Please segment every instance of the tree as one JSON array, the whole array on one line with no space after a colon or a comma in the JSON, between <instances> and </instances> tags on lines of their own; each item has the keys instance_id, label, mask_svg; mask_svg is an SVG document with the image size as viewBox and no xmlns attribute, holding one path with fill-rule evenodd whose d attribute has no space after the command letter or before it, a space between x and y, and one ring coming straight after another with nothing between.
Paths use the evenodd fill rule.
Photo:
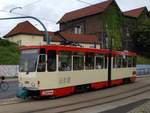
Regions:
<instances>
[{"instance_id":1,"label":"tree","mask_svg":"<svg viewBox=\"0 0 150 113\"><path fill-rule=\"evenodd\" d=\"M106 35L107 35L109 46L112 44L112 49L117 50L121 50L122 48L122 46L121 35L122 37L121 33L122 29L121 31L122 21L122 17L123 19L121 12L119 11L118 10L116 7L112 7L114 8L108 9L102 17L100 17L103 22L104 26L103 26L105 30ZM111 39L112 41L112 42L110 41Z\"/></svg>"},{"instance_id":2,"label":"tree","mask_svg":"<svg viewBox=\"0 0 150 113\"><path fill-rule=\"evenodd\" d=\"M149 18L145 20L138 26L138 28L133 35L134 48L138 54L143 55L147 57L150 57L150 18Z\"/></svg>"}]
</instances>

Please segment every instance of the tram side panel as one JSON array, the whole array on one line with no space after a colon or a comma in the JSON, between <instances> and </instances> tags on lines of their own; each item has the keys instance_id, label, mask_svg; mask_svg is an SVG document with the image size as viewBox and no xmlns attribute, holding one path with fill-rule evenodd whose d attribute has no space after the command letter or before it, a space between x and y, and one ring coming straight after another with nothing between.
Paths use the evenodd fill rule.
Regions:
<instances>
[{"instance_id":1,"label":"tram side panel","mask_svg":"<svg viewBox=\"0 0 150 113\"><path fill-rule=\"evenodd\" d=\"M130 68L113 68L112 71L112 81L117 80L118 80L118 85L120 81L120 85L122 81L123 82L124 79L135 77L135 75L133 75L133 72L136 71L136 68L134 67Z\"/></svg>"},{"instance_id":2,"label":"tram side panel","mask_svg":"<svg viewBox=\"0 0 150 113\"><path fill-rule=\"evenodd\" d=\"M52 72L47 73L43 73L43 75L38 74L38 75L37 79L40 80L40 85L39 89L54 89L66 87L75 86L81 85L94 83L101 82L107 82L108 77L107 75L107 71L106 69L103 69L99 70L90 70L74 71L68 71L60 72L56 72L50 73Z\"/></svg>"}]
</instances>

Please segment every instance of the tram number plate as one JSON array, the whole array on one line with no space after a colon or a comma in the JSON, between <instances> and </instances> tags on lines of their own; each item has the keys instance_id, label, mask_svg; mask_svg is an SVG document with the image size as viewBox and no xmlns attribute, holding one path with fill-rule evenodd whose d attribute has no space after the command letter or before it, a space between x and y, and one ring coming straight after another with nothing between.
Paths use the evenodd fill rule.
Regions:
<instances>
[{"instance_id":1,"label":"tram number plate","mask_svg":"<svg viewBox=\"0 0 150 113\"><path fill-rule=\"evenodd\" d=\"M59 84L69 84L71 80L71 78L69 77L62 77L60 78L59 79Z\"/></svg>"}]
</instances>

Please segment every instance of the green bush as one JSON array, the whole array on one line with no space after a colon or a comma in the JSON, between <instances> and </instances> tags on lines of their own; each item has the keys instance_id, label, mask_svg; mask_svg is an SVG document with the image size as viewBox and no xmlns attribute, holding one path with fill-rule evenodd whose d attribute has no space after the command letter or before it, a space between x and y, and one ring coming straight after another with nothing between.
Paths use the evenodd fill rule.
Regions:
<instances>
[{"instance_id":1,"label":"green bush","mask_svg":"<svg viewBox=\"0 0 150 113\"><path fill-rule=\"evenodd\" d=\"M142 56L138 56L137 59L137 64L150 64L150 58L147 58Z\"/></svg>"},{"instance_id":2,"label":"green bush","mask_svg":"<svg viewBox=\"0 0 150 113\"><path fill-rule=\"evenodd\" d=\"M17 44L10 42L6 40L2 40L1 38L0 43L0 64L3 65L14 65L19 63L19 46Z\"/></svg>"}]
</instances>

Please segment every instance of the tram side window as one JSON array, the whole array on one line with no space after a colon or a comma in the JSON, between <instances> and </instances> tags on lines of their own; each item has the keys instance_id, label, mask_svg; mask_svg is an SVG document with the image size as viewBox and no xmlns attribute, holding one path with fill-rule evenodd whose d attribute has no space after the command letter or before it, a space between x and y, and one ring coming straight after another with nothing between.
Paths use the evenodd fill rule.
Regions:
<instances>
[{"instance_id":1,"label":"tram side window","mask_svg":"<svg viewBox=\"0 0 150 113\"><path fill-rule=\"evenodd\" d=\"M96 69L103 69L104 67L104 55L96 55Z\"/></svg>"},{"instance_id":2,"label":"tram side window","mask_svg":"<svg viewBox=\"0 0 150 113\"><path fill-rule=\"evenodd\" d=\"M46 66L46 55L45 54L41 54L40 56L39 54L39 59L38 63L37 72L45 72Z\"/></svg>"},{"instance_id":3,"label":"tram side window","mask_svg":"<svg viewBox=\"0 0 150 113\"><path fill-rule=\"evenodd\" d=\"M104 58L105 64L105 68L109 67L108 66L108 58L106 54Z\"/></svg>"},{"instance_id":4,"label":"tram side window","mask_svg":"<svg viewBox=\"0 0 150 113\"><path fill-rule=\"evenodd\" d=\"M128 67L132 67L133 62L133 58L130 56L129 55L127 59L128 61Z\"/></svg>"},{"instance_id":5,"label":"tram side window","mask_svg":"<svg viewBox=\"0 0 150 113\"><path fill-rule=\"evenodd\" d=\"M44 48L41 48L40 50L40 54L46 54L46 52Z\"/></svg>"},{"instance_id":6,"label":"tram side window","mask_svg":"<svg viewBox=\"0 0 150 113\"><path fill-rule=\"evenodd\" d=\"M94 69L94 54L92 53L86 53L85 56L85 68L86 70L93 69Z\"/></svg>"},{"instance_id":7,"label":"tram side window","mask_svg":"<svg viewBox=\"0 0 150 113\"><path fill-rule=\"evenodd\" d=\"M133 67L136 67L136 61L137 59L135 55L133 58Z\"/></svg>"},{"instance_id":8,"label":"tram side window","mask_svg":"<svg viewBox=\"0 0 150 113\"><path fill-rule=\"evenodd\" d=\"M73 56L73 70L83 70L84 68L84 54L82 53L74 53Z\"/></svg>"},{"instance_id":9,"label":"tram side window","mask_svg":"<svg viewBox=\"0 0 150 113\"><path fill-rule=\"evenodd\" d=\"M113 68L116 68L116 58L117 57L113 56Z\"/></svg>"},{"instance_id":10,"label":"tram side window","mask_svg":"<svg viewBox=\"0 0 150 113\"><path fill-rule=\"evenodd\" d=\"M123 56L122 63L122 67L125 67L123 68L127 67L127 56Z\"/></svg>"},{"instance_id":11,"label":"tram side window","mask_svg":"<svg viewBox=\"0 0 150 113\"><path fill-rule=\"evenodd\" d=\"M117 56L116 59L116 66L117 68L121 68L122 66L122 57L121 56Z\"/></svg>"},{"instance_id":12,"label":"tram side window","mask_svg":"<svg viewBox=\"0 0 150 113\"><path fill-rule=\"evenodd\" d=\"M50 72L56 71L56 51L48 51L47 58L47 70Z\"/></svg>"},{"instance_id":13,"label":"tram side window","mask_svg":"<svg viewBox=\"0 0 150 113\"><path fill-rule=\"evenodd\" d=\"M71 71L71 64L72 66L71 59L71 52L64 51L60 51L62 52L59 52L59 58L58 67L59 71Z\"/></svg>"}]
</instances>

